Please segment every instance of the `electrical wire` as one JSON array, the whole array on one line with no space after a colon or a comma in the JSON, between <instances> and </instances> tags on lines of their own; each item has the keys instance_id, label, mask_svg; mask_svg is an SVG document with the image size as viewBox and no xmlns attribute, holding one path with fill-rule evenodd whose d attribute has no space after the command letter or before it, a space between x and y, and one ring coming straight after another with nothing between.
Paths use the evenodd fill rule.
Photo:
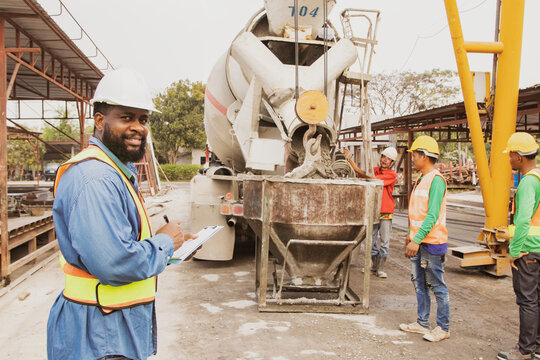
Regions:
<instances>
[{"instance_id":1,"label":"electrical wire","mask_svg":"<svg viewBox=\"0 0 540 360\"><path fill-rule=\"evenodd\" d=\"M449 26L447 22L443 27L436 32L430 35L421 35L417 34L417 36L410 52L405 61L401 67L399 71L401 72L405 67L407 65L413 54L419 41L422 40L432 38L438 35L443 31ZM476 9L481 6L489 0L484 0L472 7L458 12L461 14L466 13Z\"/></svg>"}]
</instances>

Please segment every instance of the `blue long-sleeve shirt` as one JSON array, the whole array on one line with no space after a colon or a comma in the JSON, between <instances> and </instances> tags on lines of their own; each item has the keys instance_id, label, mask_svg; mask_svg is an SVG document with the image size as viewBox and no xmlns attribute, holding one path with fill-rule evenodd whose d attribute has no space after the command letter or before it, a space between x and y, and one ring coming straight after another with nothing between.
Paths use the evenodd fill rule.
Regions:
<instances>
[{"instance_id":1,"label":"blue long-sleeve shirt","mask_svg":"<svg viewBox=\"0 0 540 360\"><path fill-rule=\"evenodd\" d=\"M95 276L102 284L118 286L157 275L165 269L168 259L174 253L174 243L168 235L159 234L137 242L139 220L136 206L121 176L110 166L98 160L88 160L72 166L65 172L60 181L53 206L53 218L60 249L67 262ZM154 304L141 305L104 315L96 306L83 305L69 301L60 294L51 309L47 327L47 351L49 360L65 359L97 359L109 355L122 355L131 359L145 359L157 352L157 330ZM124 164L97 139L91 136L89 143L98 146L105 151L131 181L137 192L136 169L132 163Z\"/></svg>"}]
</instances>

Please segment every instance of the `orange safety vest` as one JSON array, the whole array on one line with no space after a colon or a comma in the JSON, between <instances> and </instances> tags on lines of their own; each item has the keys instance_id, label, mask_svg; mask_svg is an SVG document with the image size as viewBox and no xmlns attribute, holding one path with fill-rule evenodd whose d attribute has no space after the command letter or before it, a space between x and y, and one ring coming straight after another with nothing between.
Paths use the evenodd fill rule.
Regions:
<instances>
[{"instance_id":1,"label":"orange safety vest","mask_svg":"<svg viewBox=\"0 0 540 360\"><path fill-rule=\"evenodd\" d=\"M528 235L536 236L540 236L540 205L536 210L531 219ZM525 176L530 175L536 176L540 181L540 170L536 168L527 173ZM511 225L508 227L510 236L514 236L515 232L515 225ZM515 195L512 200L512 212L511 210L512 219L515 214Z\"/></svg>"},{"instance_id":2,"label":"orange safety vest","mask_svg":"<svg viewBox=\"0 0 540 360\"><path fill-rule=\"evenodd\" d=\"M436 176L440 176L446 183L446 181L442 175L438 170L435 169L424 176L416 182L412 192L409 204L408 214L410 223L410 229L409 238L412 240L419 230L423 223L428 212L429 198L429 194L432 182ZM447 242L448 237L448 233L446 225L446 191L445 193L442 202L439 216L435 224L422 243L433 244L443 244Z\"/></svg>"},{"instance_id":3,"label":"orange safety vest","mask_svg":"<svg viewBox=\"0 0 540 360\"><path fill-rule=\"evenodd\" d=\"M158 279L154 277L120 286L102 285L97 278L88 273L69 264L61 254L60 263L65 275L65 287L63 295L66 299L82 304L98 306L105 314L113 311L143 304L153 303ZM73 165L91 159L99 160L113 167L121 176L138 210L139 218L138 241L151 237L151 227L143 199L136 191L130 181L107 154L97 146L91 145L58 168L54 186L55 195L62 175Z\"/></svg>"}]
</instances>

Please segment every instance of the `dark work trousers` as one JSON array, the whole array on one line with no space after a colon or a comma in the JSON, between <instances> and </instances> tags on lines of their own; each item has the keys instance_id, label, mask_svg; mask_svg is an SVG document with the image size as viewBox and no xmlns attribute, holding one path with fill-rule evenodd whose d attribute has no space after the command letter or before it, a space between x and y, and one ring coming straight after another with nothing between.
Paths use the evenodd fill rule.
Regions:
<instances>
[{"instance_id":1,"label":"dark work trousers","mask_svg":"<svg viewBox=\"0 0 540 360\"><path fill-rule=\"evenodd\" d=\"M537 347L540 347L540 309L539 305L540 299L540 253L530 253L515 261L518 271L512 268L513 278L513 285L516 296L516 302L519 307L520 325L520 330L518 343L519 349L522 354L529 354L534 353Z\"/></svg>"}]
</instances>

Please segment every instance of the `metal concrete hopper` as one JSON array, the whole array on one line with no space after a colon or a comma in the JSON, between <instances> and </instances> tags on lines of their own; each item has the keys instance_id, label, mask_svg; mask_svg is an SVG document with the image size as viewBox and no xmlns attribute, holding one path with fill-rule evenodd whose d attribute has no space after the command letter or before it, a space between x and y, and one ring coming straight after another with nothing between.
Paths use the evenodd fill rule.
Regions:
<instances>
[{"instance_id":1,"label":"metal concrete hopper","mask_svg":"<svg viewBox=\"0 0 540 360\"><path fill-rule=\"evenodd\" d=\"M349 288L349 279L352 251L365 239L371 239L373 221L378 221L383 183L377 180L343 179L338 180L316 179L292 179L280 177L269 177L249 176L244 179L244 216L258 237L256 254L257 266L256 280L260 311L315 312L343 312L366 313L369 305L369 271L365 274L362 300ZM269 265L269 251L274 256L277 267L273 274L273 287L271 295L267 296L267 285ZM371 241L366 241L366 263L369 267L371 252Z\"/></svg>"}]
</instances>

